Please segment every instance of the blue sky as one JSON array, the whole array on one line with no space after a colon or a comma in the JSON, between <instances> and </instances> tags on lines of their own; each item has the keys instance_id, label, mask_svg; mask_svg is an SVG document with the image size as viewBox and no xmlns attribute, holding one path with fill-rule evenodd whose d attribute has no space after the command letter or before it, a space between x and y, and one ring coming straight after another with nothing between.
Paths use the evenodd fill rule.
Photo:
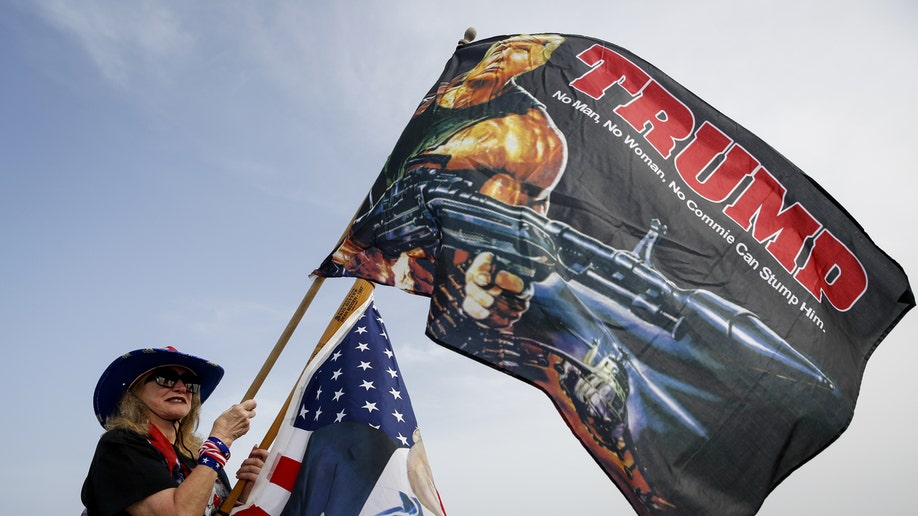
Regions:
<instances>
[{"instance_id":1,"label":"blue sky","mask_svg":"<svg viewBox=\"0 0 918 516\"><path fill-rule=\"evenodd\" d=\"M918 269L918 249L911 234L916 183L913 160L918 78L918 7L907 1L772 2L754 8L728 1L668 2L612 2L468 1L434 9L429 2L224 3L12 0L0 4L0 231L4 247L0 257L0 339L8 356L0 365L0 378L9 403L2 432L7 466L2 471L5 511L11 514L79 513L79 490L100 429L91 411L91 393L100 373L116 355L135 348L168 345L221 362L228 375L206 407L201 430L243 394L309 286L308 273L330 252L425 90L434 82L466 27L477 26L480 37L523 32L563 32L593 36L621 45L648 60L777 149L822 185L909 274ZM377 302L393 339L442 496L451 514L629 514L625 500L570 434L546 397L534 389L440 348L422 335L427 302L390 289L377 289ZM761 514L900 514L912 512L913 466L918 460L913 366L918 360L913 341L918 331L912 314L891 333L868 363L853 425L836 443L785 481L767 500ZM260 414L240 450L260 440L351 280L328 280L259 395Z\"/></svg>"}]
</instances>

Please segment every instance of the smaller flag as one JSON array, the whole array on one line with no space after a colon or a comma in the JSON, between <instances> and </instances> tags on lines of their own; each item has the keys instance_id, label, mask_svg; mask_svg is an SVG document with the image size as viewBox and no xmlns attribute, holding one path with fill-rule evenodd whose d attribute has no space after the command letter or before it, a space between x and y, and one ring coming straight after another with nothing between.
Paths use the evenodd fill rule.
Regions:
<instances>
[{"instance_id":1,"label":"smaller flag","mask_svg":"<svg viewBox=\"0 0 918 516\"><path fill-rule=\"evenodd\" d=\"M382 320L370 296L362 306L356 309L303 373L267 462L256 482L246 503L231 513L240 516L287 515L444 515L409 397Z\"/></svg>"}]
</instances>

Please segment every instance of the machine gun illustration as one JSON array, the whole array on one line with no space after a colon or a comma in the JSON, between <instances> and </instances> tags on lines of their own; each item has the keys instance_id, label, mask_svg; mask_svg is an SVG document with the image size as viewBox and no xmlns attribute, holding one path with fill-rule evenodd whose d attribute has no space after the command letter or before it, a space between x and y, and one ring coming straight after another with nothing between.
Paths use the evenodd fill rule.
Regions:
<instances>
[{"instance_id":1,"label":"machine gun illustration","mask_svg":"<svg viewBox=\"0 0 918 516\"><path fill-rule=\"evenodd\" d=\"M556 338L536 331L532 334L483 328L461 313L461 302L451 308L459 313L436 318L433 322L453 325L427 330L459 349L549 389L560 389L598 446L615 454L618 459L604 464L615 469L637 498L649 506L665 509L674 507L655 490L646 460L635 443L635 425L646 424L647 413L641 413L642 423L635 423L632 409L640 413L653 403L653 416L678 432L684 430L704 443L709 431L685 402L687 396L697 396L700 403L718 399L716 394L667 376L632 353L631 343L668 345L670 349L704 351L698 355L705 370L692 370L698 376L706 371L759 382L766 376L780 382L793 382L804 388L834 396L838 391L830 378L752 312L708 290L679 287L654 265L654 251L667 226L652 220L649 230L632 251L613 248L565 223L544 216L527 207L508 205L480 193L474 180L434 168L414 168L374 198L356 220L348 237L359 248L374 248L392 261L406 254L440 260L438 273L448 272L452 288L464 288L461 265L453 273L447 261L464 253L471 258L486 251L493 254L499 266L533 283L558 284L557 277L589 293L590 301L603 305L597 320L592 313L575 316L561 308L559 317L581 317L565 323L566 333ZM543 303L542 310L557 304L550 299ZM669 388L680 389L675 397Z\"/></svg>"},{"instance_id":2,"label":"machine gun illustration","mask_svg":"<svg viewBox=\"0 0 918 516\"><path fill-rule=\"evenodd\" d=\"M610 247L562 222L550 219L526 207L507 205L477 192L469 180L440 170L420 168L412 171L395 183L373 209L358 219L351 240L378 247L390 257L425 245L433 255L440 250L434 246L452 247L470 252L493 252L503 267L525 279L539 282L554 273L566 280L577 282L624 308L643 322L666 331L677 341L687 334L697 340L730 342L739 362L748 363L749 367L793 381L834 390L834 383L809 359L790 345L752 312L707 290L679 288L652 264L654 247L665 227L657 221L633 251L624 251Z\"/></svg>"}]
</instances>

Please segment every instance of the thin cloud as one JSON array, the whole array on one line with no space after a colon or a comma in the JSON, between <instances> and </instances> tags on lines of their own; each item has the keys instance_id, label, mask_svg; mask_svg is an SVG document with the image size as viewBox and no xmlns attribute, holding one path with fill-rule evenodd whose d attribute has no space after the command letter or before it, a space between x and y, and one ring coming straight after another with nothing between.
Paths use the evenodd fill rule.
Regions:
<instances>
[{"instance_id":1,"label":"thin cloud","mask_svg":"<svg viewBox=\"0 0 918 516\"><path fill-rule=\"evenodd\" d=\"M88 55L102 76L111 83L120 88L128 87L132 81L153 76L161 79L169 76L166 69L171 61L185 54L194 44L194 37L182 27L179 17L163 5L152 2L131 3L125 2L83 2L77 3L58 0L38 4L38 13L49 23L70 34Z\"/></svg>"}]
</instances>

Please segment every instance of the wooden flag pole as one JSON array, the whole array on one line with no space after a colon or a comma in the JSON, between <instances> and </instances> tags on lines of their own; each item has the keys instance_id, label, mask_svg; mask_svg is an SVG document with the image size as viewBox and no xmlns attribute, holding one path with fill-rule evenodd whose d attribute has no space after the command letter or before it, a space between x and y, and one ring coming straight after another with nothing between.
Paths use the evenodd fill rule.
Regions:
<instances>
[{"instance_id":1,"label":"wooden flag pole","mask_svg":"<svg viewBox=\"0 0 918 516\"><path fill-rule=\"evenodd\" d=\"M255 379L244 395L243 400L254 398L277 359L324 281L323 277L316 278L269 355ZM304 371L322 348L347 319L356 307L360 306L373 291L374 284L359 278L345 297L337 312L330 322L306 364ZM258 448L267 449L276 437L287 409L295 393L295 385ZM228 515L245 486L246 482L238 482L217 513ZM467 44L476 39L477 33L475 27L469 27L458 43L459 46ZM347 235L347 228L335 248L339 248ZM347 226L349 229L356 218L356 213Z\"/></svg>"},{"instance_id":2,"label":"wooden flag pole","mask_svg":"<svg viewBox=\"0 0 918 516\"><path fill-rule=\"evenodd\" d=\"M277 359L289 340L324 281L324 277L319 276L314 279L309 289L293 315L247 391L241 401L254 398ZM346 296L309 359L308 364L321 348L346 319L346 315L340 322L336 322L349 299L356 295L369 296L373 288L373 284L365 280L358 280ZM292 390L276 419L259 448L267 449L275 437L287 407L293 395ZM245 486L245 482L238 482L229 496L216 514L228 515ZM357 213L355 213L339 239L336 249L343 243L347 236L349 229L356 219ZM351 311L363 301L351 306ZM360 294L353 294L358 287Z\"/></svg>"},{"instance_id":3,"label":"wooden flag pole","mask_svg":"<svg viewBox=\"0 0 918 516\"><path fill-rule=\"evenodd\" d=\"M277 359L289 340L324 281L325 277L317 277L313 281L309 289L293 315L250 386L244 395L242 401L254 398Z\"/></svg>"},{"instance_id":4,"label":"wooden flag pole","mask_svg":"<svg viewBox=\"0 0 918 516\"><path fill-rule=\"evenodd\" d=\"M312 284L282 333L256 377L243 397L242 401L254 398L277 359L289 340L324 281L324 277L319 276L314 278ZM356 219L356 212L340 237L335 249L341 246L347 236L349 229Z\"/></svg>"},{"instance_id":5,"label":"wooden flag pole","mask_svg":"<svg viewBox=\"0 0 918 516\"><path fill-rule=\"evenodd\" d=\"M303 369L301 376L305 373L306 369L320 351L341 327L351 314L367 300L374 290L374 284L366 280L357 279L327 326ZM298 382L293 387L270 427L258 447L262 449L268 449L276 437L282 424L288 408L294 397ZM246 486L247 481L238 481L218 512L228 515Z\"/></svg>"}]
</instances>

